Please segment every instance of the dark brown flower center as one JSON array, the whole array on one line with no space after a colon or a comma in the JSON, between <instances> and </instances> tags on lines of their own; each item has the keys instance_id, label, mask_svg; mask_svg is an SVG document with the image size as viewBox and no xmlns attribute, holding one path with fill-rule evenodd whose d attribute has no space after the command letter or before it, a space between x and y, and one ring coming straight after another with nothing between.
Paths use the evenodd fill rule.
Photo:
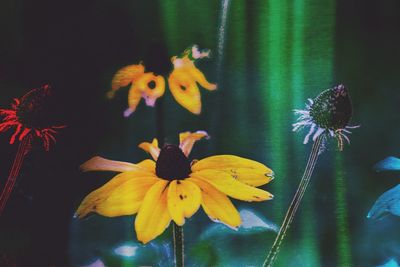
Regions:
<instances>
[{"instance_id":1,"label":"dark brown flower center","mask_svg":"<svg viewBox=\"0 0 400 267\"><path fill-rule=\"evenodd\" d=\"M189 160L178 146L174 145L166 144L161 150L158 158L156 164L156 175L161 178L168 180L176 180L176 179L180 180L189 177L190 171L190 162Z\"/></svg>"},{"instance_id":2,"label":"dark brown flower center","mask_svg":"<svg viewBox=\"0 0 400 267\"><path fill-rule=\"evenodd\" d=\"M314 103L312 105L310 109L310 115L318 126L322 128L330 129L335 130L345 128L349 122L352 116L352 105L350 97L348 92L344 85L339 85L332 88L324 91L314 99Z\"/></svg>"},{"instance_id":3,"label":"dark brown flower center","mask_svg":"<svg viewBox=\"0 0 400 267\"><path fill-rule=\"evenodd\" d=\"M29 128L34 128L38 129L50 127L51 123L53 112L52 113L51 101L49 101L50 95L50 89L49 85L44 85L43 87L32 90L26 94L20 99L20 103L17 107L16 114L20 123Z\"/></svg>"}]
</instances>

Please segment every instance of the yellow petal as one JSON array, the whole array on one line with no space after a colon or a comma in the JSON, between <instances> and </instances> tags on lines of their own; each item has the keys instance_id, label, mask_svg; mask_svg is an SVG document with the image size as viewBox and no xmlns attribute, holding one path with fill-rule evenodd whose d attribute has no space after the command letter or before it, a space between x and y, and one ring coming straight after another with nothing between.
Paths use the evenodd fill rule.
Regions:
<instances>
[{"instance_id":1,"label":"yellow petal","mask_svg":"<svg viewBox=\"0 0 400 267\"><path fill-rule=\"evenodd\" d=\"M217 89L217 85L212 83L209 83L206 78L204 74L198 69L195 67L193 67L187 70L189 71L193 79L194 80L200 84L200 85L206 89L210 90L214 90Z\"/></svg>"},{"instance_id":2,"label":"yellow petal","mask_svg":"<svg viewBox=\"0 0 400 267\"><path fill-rule=\"evenodd\" d=\"M124 172L136 170L142 170L140 167L132 163L110 160L103 158L99 156L95 156L81 165L80 168L83 171L107 171Z\"/></svg>"},{"instance_id":3,"label":"yellow petal","mask_svg":"<svg viewBox=\"0 0 400 267\"><path fill-rule=\"evenodd\" d=\"M137 162L137 166L141 167L142 169L146 169L148 171L153 173L154 175L155 173L156 164L153 160L147 159L142 161L138 163Z\"/></svg>"},{"instance_id":4,"label":"yellow petal","mask_svg":"<svg viewBox=\"0 0 400 267\"><path fill-rule=\"evenodd\" d=\"M197 171L205 169L210 169L223 170L230 169L245 168L257 170L261 172L264 172L266 176L273 176L273 171L263 164L256 161L236 156L232 155L215 155L217 156L212 156L198 161L191 166L192 171Z\"/></svg>"},{"instance_id":5,"label":"yellow petal","mask_svg":"<svg viewBox=\"0 0 400 267\"><path fill-rule=\"evenodd\" d=\"M219 169L228 173L235 179L241 182L252 186L256 186L257 187L268 183L273 179L273 175L267 173L267 174L263 171L258 169L244 168L228 168L224 169Z\"/></svg>"},{"instance_id":6,"label":"yellow petal","mask_svg":"<svg viewBox=\"0 0 400 267\"><path fill-rule=\"evenodd\" d=\"M128 107L125 111L124 114L125 117L129 117L136 109L140 101L142 96L141 91L136 88L136 84L137 83L133 82L129 91L128 96Z\"/></svg>"},{"instance_id":7,"label":"yellow petal","mask_svg":"<svg viewBox=\"0 0 400 267\"><path fill-rule=\"evenodd\" d=\"M136 177L125 182L113 190L109 196L103 201L99 202L93 211L99 214L104 216L111 217L127 215L133 215L138 211L146 193L159 179L152 177Z\"/></svg>"},{"instance_id":8,"label":"yellow petal","mask_svg":"<svg viewBox=\"0 0 400 267\"><path fill-rule=\"evenodd\" d=\"M202 198L202 206L204 210L211 220L223 223L233 228L236 228L240 226L241 222L240 214L227 196L216 189L208 183L200 179L190 178L186 181L191 181L196 184L201 188Z\"/></svg>"},{"instance_id":9,"label":"yellow petal","mask_svg":"<svg viewBox=\"0 0 400 267\"><path fill-rule=\"evenodd\" d=\"M171 220L171 217L168 211L167 204L167 192L166 188L168 181L164 180L160 180L154 184L146 194L140 208L135 221L135 227L138 240L144 243L146 243L152 240L164 232L164 231L168 226Z\"/></svg>"},{"instance_id":10,"label":"yellow petal","mask_svg":"<svg viewBox=\"0 0 400 267\"><path fill-rule=\"evenodd\" d=\"M141 64L137 64L133 65L129 65L122 68L117 71L113 77L111 85L112 87L111 91L108 92L108 97L111 98L114 96L115 91L122 87L124 87L131 83L134 79L138 77L139 75L144 73L144 66Z\"/></svg>"},{"instance_id":11,"label":"yellow petal","mask_svg":"<svg viewBox=\"0 0 400 267\"><path fill-rule=\"evenodd\" d=\"M188 157L192 149L195 142L200 140L203 138L207 138L209 137L206 131L197 131L193 133L189 132L180 133L179 135L180 143L179 147L180 147L184 154Z\"/></svg>"},{"instance_id":12,"label":"yellow petal","mask_svg":"<svg viewBox=\"0 0 400 267\"><path fill-rule=\"evenodd\" d=\"M160 152L160 150L158 146L158 141L155 137L152 142L153 143L145 142L141 142L143 143L139 144L139 148L143 149L145 151L150 154L155 161L157 160Z\"/></svg>"},{"instance_id":13,"label":"yellow petal","mask_svg":"<svg viewBox=\"0 0 400 267\"><path fill-rule=\"evenodd\" d=\"M186 218L190 217L197 211L200 206L201 202L201 193L199 187L195 184L189 181L181 180L173 180L168 187L168 209L171 216L174 221L181 227L184 223Z\"/></svg>"},{"instance_id":14,"label":"yellow petal","mask_svg":"<svg viewBox=\"0 0 400 267\"><path fill-rule=\"evenodd\" d=\"M168 79L169 87L172 94L174 98L178 103L191 112L197 115L201 113L201 98L199 89L196 83L188 73L183 70L184 69L178 68L180 69L174 69L170 75Z\"/></svg>"},{"instance_id":15,"label":"yellow petal","mask_svg":"<svg viewBox=\"0 0 400 267\"><path fill-rule=\"evenodd\" d=\"M191 177L204 180L211 184L217 189L223 193L229 196L240 200L249 201L261 201L265 200L272 199L273 195L268 192L245 184L240 182L235 179L229 174L227 172L215 170L202 170L191 173Z\"/></svg>"},{"instance_id":16,"label":"yellow petal","mask_svg":"<svg viewBox=\"0 0 400 267\"><path fill-rule=\"evenodd\" d=\"M85 217L89 212L98 212L98 206L102 203L106 201L114 192L116 190L125 183L139 178L146 179L154 184L155 179L159 179L155 175L150 173L146 171L130 171L128 172L124 172L119 174L114 177L108 182L85 197L84 199L78 208L76 215L80 218ZM107 212L106 210L102 209L101 212ZM106 213L104 216L108 216Z\"/></svg>"}]
</instances>

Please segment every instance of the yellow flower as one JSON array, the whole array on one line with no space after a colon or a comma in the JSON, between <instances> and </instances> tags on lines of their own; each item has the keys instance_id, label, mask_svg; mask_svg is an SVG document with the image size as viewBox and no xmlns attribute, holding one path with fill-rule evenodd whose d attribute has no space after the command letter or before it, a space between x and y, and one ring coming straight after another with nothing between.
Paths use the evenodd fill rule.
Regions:
<instances>
[{"instance_id":1,"label":"yellow flower","mask_svg":"<svg viewBox=\"0 0 400 267\"><path fill-rule=\"evenodd\" d=\"M77 210L76 215L81 218L92 212L109 217L137 214L135 221L135 227L138 240L144 243L149 242L164 232L172 220L181 227L184 223L185 218L189 218L202 206L206 214L214 221L223 223L233 228L239 227L241 223L240 215L228 197L246 201L262 201L272 199L272 194L256 187L270 182L273 178L273 171L262 164L255 161L231 155L216 155L197 161L190 162L188 156L195 142L209 136L203 131L180 133L180 147L169 144L160 149L155 138L152 143L145 142L140 144L139 147L150 153L154 160L145 160L137 164L109 160L99 157L95 157L84 163L81 167L83 171L113 171L121 172L104 185L86 196Z\"/></svg>"},{"instance_id":2,"label":"yellow flower","mask_svg":"<svg viewBox=\"0 0 400 267\"><path fill-rule=\"evenodd\" d=\"M217 88L216 84L209 83L204 74L194 65L195 61L209 56L210 51L200 51L196 44L183 52L181 56L175 56L170 59L174 68L168 78L169 87L173 96L177 102L192 113L197 114L201 114L201 98L199 89L197 83L206 89L213 90ZM142 63L126 66L117 71L112 80L112 87L107 96L110 98L114 97L115 93L119 88L127 86L131 84L128 97L128 107L123 114L126 117L130 116L135 110L141 99L145 99L146 105L150 106L154 106L156 100L164 94L165 90L165 81L163 76L155 74L151 72L145 72L145 66Z\"/></svg>"},{"instance_id":3,"label":"yellow flower","mask_svg":"<svg viewBox=\"0 0 400 267\"><path fill-rule=\"evenodd\" d=\"M174 56L171 60L174 66L174 69L168 79L169 87L173 96L178 103L191 112L197 115L201 113L201 98L199 89L197 83L206 89L210 90L214 90L217 88L216 84L209 83L202 72L195 66L194 61L205 57L209 57L209 51L204 52L200 52L195 44L191 49L186 50L181 57Z\"/></svg>"},{"instance_id":4,"label":"yellow flower","mask_svg":"<svg viewBox=\"0 0 400 267\"><path fill-rule=\"evenodd\" d=\"M165 90L165 81L163 77L159 75L156 75L151 72L145 72L145 66L141 63L137 65L128 65L117 71L112 80L112 89L107 93L108 98L112 98L117 90L122 87L132 84L128 95L128 109L125 110L124 115L126 118L130 115L135 111L137 106L142 98L145 98L146 105L150 106L154 106L156 100L164 94Z\"/></svg>"}]
</instances>

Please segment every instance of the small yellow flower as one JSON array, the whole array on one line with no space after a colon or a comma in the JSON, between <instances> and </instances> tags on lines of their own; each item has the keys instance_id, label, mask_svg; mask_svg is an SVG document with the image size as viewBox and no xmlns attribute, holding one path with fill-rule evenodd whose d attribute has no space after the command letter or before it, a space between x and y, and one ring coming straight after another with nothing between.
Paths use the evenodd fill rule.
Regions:
<instances>
[{"instance_id":1,"label":"small yellow flower","mask_svg":"<svg viewBox=\"0 0 400 267\"><path fill-rule=\"evenodd\" d=\"M181 227L184 223L185 218L189 218L202 206L206 214L214 221L223 223L233 228L239 227L241 223L240 215L227 196L245 201L262 201L272 199L272 194L256 187L270 182L273 178L273 171L259 162L232 155L216 155L197 161L190 162L188 156L195 142L209 136L203 131L180 133L180 147L169 144L160 149L155 138L152 143L144 142L138 146L151 154L154 160L145 160L137 164L109 160L99 157L95 157L84 163L81 167L83 171L112 171L121 172L104 185L86 196L77 210L76 215L81 218L92 212L109 217L137 214L135 221L135 227L138 240L144 243L149 242L164 232L172 220Z\"/></svg>"},{"instance_id":2,"label":"small yellow flower","mask_svg":"<svg viewBox=\"0 0 400 267\"><path fill-rule=\"evenodd\" d=\"M182 55L172 57L171 61L174 67L168 78L169 87L173 96L178 103L191 112L197 115L201 113L201 98L199 89L197 83L206 89L213 90L217 88L216 84L209 83L204 75L194 64L196 60L209 57L210 51L199 51L197 44L183 51ZM145 72L145 66L142 63L126 66L117 71L112 80L112 87L107 96L110 98L114 97L115 93L119 88L127 86L131 84L128 97L128 107L123 114L126 117L130 116L135 110L141 99L145 99L146 105L150 106L154 106L157 99L163 95L165 91L165 81L164 77L160 75L156 75L152 72Z\"/></svg>"},{"instance_id":3,"label":"small yellow flower","mask_svg":"<svg viewBox=\"0 0 400 267\"><path fill-rule=\"evenodd\" d=\"M185 51L181 57L174 56L171 60L174 66L174 69L168 79L169 87L173 96L178 103L191 112L197 115L201 113L201 98L199 89L197 83L206 89L210 90L214 90L217 88L216 84L209 83L202 72L196 68L194 62L198 59L209 57L210 51L200 52L197 46L193 46L192 48Z\"/></svg>"},{"instance_id":4,"label":"small yellow flower","mask_svg":"<svg viewBox=\"0 0 400 267\"><path fill-rule=\"evenodd\" d=\"M151 72L145 72L145 66L141 63L137 65L128 65L117 71L112 80L112 89L107 93L108 98L112 98L117 90L122 87L128 86L130 83L131 85L128 96L128 108L124 111L124 116L127 117L132 114L135 110L141 99L141 98L145 98L146 105L150 106L154 106L157 99L163 95L165 91L165 81L163 77L155 74Z\"/></svg>"}]
</instances>

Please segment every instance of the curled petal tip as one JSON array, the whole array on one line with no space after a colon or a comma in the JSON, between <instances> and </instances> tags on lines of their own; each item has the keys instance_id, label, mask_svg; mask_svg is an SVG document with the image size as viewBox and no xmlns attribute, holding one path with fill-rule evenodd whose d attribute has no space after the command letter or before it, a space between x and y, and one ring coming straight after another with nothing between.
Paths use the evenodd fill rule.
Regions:
<instances>
[{"instance_id":1,"label":"curled petal tip","mask_svg":"<svg viewBox=\"0 0 400 267\"><path fill-rule=\"evenodd\" d=\"M125 118L129 117L134 111L133 109L129 108L125 110L123 114Z\"/></svg>"},{"instance_id":2,"label":"curled petal tip","mask_svg":"<svg viewBox=\"0 0 400 267\"><path fill-rule=\"evenodd\" d=\"M273 171L272 173L266 173L265 176L271 179L269 180L271 181L275 179L275 177Z\"/></svg>"}]
</instances>

